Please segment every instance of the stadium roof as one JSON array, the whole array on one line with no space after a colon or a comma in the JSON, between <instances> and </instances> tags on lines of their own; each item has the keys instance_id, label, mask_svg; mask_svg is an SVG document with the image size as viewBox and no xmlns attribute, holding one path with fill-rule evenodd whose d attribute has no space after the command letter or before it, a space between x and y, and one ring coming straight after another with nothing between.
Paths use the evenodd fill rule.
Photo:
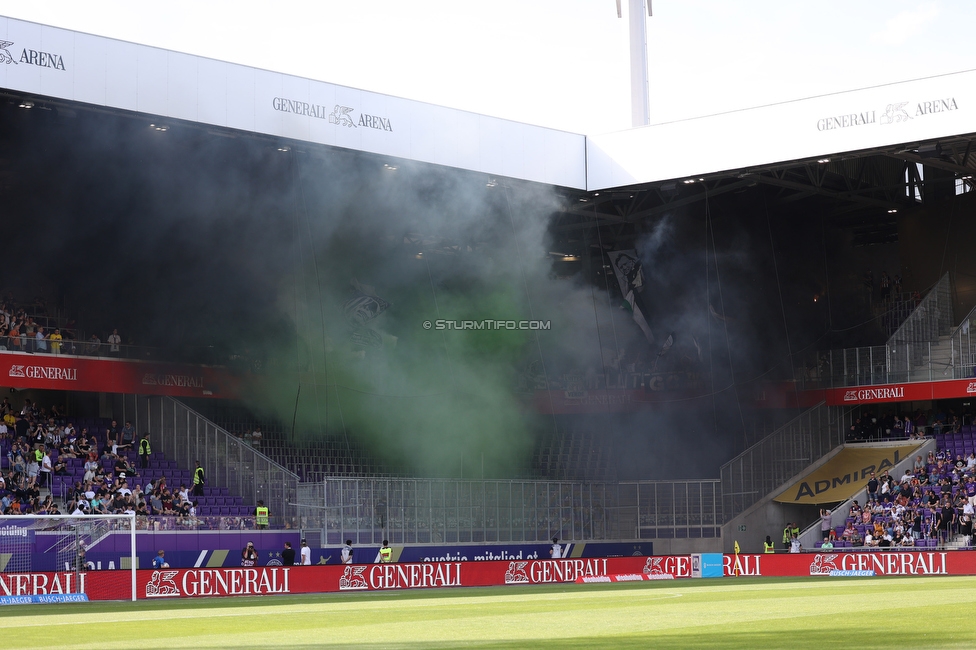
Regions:
<instances>
[{"instance_id":1,"label":"stadium roof","mask_svg":"<svg viewBox=\"0 0 976 650\"><path fill-rule=\"evenodd\" d=\"M813 196L820 209L867 224L867 243L883 242L893 237L892 212L918 198L906 186L924 190L925 182L914 162L945 173L972 187L976 122L976 71L949 74L593 136L575 134L126 42L0 17L0 84L12 101L26 105L37 99L145 115L164 121L181 121L257 134L284 142L303 141L387 158L410 160L577 190L558 228L584 227L589 222L633 223L702 199L760 184L775 188L786 203Z\"/></svg>"}]
</instances>

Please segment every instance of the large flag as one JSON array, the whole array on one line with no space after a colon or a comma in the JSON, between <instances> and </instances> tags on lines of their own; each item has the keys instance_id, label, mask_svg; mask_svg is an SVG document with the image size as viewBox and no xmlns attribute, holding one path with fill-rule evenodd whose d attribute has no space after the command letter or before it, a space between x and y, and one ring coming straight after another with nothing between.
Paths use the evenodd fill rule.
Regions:
<instances>
[{"instance_id":1,"label":"large flag","mask_svg":"<svg viewBox=\"0 0 976 650\"><path fill-rule=\"evenodd\" d=\"M636 300L635 293L640 293L643 289L644 278L639 257L633 249L623 251L615 251L608 253L622 294L627 302L631 309L633 318L644 334L649 344L654 344L654 337Z\"/></svg>"},{"instance_id":2,"label":"large flag","mask_svg":"<svg viewBox=\"0 0 976 650\"><path fill-rule=\"evenodd\" d=\"M342 308L349 323L354 326L363 326L386 310L391 304L374 294L372 288L360 284L354 280L353 285L355 289L351 298L344 303Z\"/></svg>"}]
</instances>

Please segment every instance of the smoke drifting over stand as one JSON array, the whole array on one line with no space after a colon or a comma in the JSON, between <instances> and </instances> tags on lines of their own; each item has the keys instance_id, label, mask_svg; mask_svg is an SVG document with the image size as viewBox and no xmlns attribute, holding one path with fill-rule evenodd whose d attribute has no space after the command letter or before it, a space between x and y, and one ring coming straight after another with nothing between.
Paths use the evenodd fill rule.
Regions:
<instances>
[{"instance_id":1,"label":"smoke drifting over stand","mask_svg":"<svg viewBox=\"0 0 976 650\"><path fill-rule=\"evenodd\" d=\"M297 439L339 439L364 448L393 471L428 476L505 477L529 473L532 449L547 436L584 431L613 454L611 467L620 478L713 477L743 432L742 402L749 399L741 378L759 375L786 350L774 320L781 306L773 289L766 223L754 202L730 206L710 217L700 205L646 224L642 233L626 242L554 230L552 217L567 204L556 189L437 167L270 140L172 123L160 132L148 118L63 109L23 111L8 103L0 107L0 136L5 148L3 198L10 238L5 257L4 289L25 288L75 317L84 336L118 328L126 342L157 347L160 358L231 364L255 371L243 404L258 414L277 420ZM547 384L562 392L556 377L616 371L629 364L655 367L699 376L698 393L678 396L654 408L628 414L540 415L525 396ZM641 297L655 342L650 344L624 307L606 252L635 248L647 280ZM532 320L548 323L546 330L425 330L424 321ZM670 335L675 343L664 356L661 349Z\"/></svg>"}]
</instances>

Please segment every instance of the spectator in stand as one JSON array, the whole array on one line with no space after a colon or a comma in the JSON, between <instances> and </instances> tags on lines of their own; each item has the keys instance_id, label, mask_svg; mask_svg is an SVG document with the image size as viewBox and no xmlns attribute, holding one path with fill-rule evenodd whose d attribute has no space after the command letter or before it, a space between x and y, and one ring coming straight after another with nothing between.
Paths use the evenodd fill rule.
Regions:
<instances>
[{"instance_id":1,"label":"spectator in stand","mask_svg":"<svg viewBox=\"0 0 976 650\"><path fill-rule=\"evenodd\" d=\"M56 328L53 334L52 333L49 337L51 349L51 352L56 355L61 353L62 343L63 338L61 334L60 329Z\"/></svg>"},{"instance_id":2,"label":"spectator in stand","mask_svg":"<svg viewBox=\"0 0 976 650\"><path fill-rule=\"evenodd\" d=\"M50 455L45 446L41 447L43 454L39 472L39 487L52 487L51 477L53 470L53 464Z\"/></svg>"},{"instance_id":3,"label":"spectator in stand","mask_svg":"<svg viewBox=\"0 0 976 650\"><path fill-rule=\"evenodd\" d=\"M92 334L85 346L84 350L85 354L93 356L97 356L99 354L101 346L101 340L96 334Z\"/></svg>"},{"instance_id":4,"label":"spectator in stand","mask_svg":"<svg viewBox=\"0 0 976 650\"><path fill-rule=\"evenodd\" d=\"M36 345L36 350L39 352L44 353L48 352L47 338L43 327L38 327L35 335Z\"/></svg>"},{"instance_id":5,"label":"spectator in stand","mask_svg":"<svg viewBox=\"0 0 976 650\"><path fill-rule=\"evenodd\" d=\"M921 455L917 455L915 460L913 464L913 473L917 475L925 470L925 463L923 460Z\"/></svg>"},{"instance_id":6,"label":"spectator in stand","mask_svg":"<svg viewBox=\"0 0 976 650\"><path fill-rule=\"evenodd\" d=\"M879 483L878 479L876 477L874 472L871 472L869 480L867 484L868 497L868 501L876 501L878 497Z\"/></svg>"},{"instance_id":7,"label":"spectator in stand","mask_svg":"<svg viewBox=\"0 0 976 650\"><path fill-rule=\"evenodd\" d=\"M117 329L113 329L112 334L108 337L107 341L109 345L109 353L113 356L119 356L121 349L120 348L122 341Z\"/></svg>"},{"instance_id":8,"label":"spectator in stand","mask_svg":"<svg viewBox=\"0 0 976 650\"><path fill-rule=\"evenodd\" d=\"M848 521L842 534L842 539L849 542L853 540L856 530L852 521Z\"/></svg>"},{"instance_id":9,"label":"spectator in stand","mask_svg":"<svg viewBox=\"0 0 976 650\"><path fill-rule=\"evenodd\" d=\"M120 451L127 451L135 447L136 432L130 421L126 421L120 432L118 447Z\"/></svg>"},{"instance_id":10,"label":"spectator in stand","mask_svg":"<svg viewBox=\"0 0 976 650\"><path fill-rule=\"evenodd\" d=\"M263 436L260 425L256 425L251 433L251 446L257 449L261 447Z\"/></svg>"},{"instance_id":11,"label":"spectator in stand","mask_svg":"<svg viewBox=\"0 0 976 650\"><path fill-rule=\"evenodd\" d=\"M832 527L831 524L832 513L830 509L826 509L820 508L821 528L821 534L826 538L828 534Z\"/></svg>"}]
</instances>

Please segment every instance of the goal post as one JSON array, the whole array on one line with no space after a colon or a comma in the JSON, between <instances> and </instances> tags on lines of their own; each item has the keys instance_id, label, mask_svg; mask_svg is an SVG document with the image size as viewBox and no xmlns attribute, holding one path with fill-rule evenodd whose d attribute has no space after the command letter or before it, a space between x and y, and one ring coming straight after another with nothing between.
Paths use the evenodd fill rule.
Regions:
<instances>
[{"instance_id":1,"label":"goal post","mask_svg":"<svg viewBox=\"0 0 976 650\"><path fill-rule=\"evenodd\" d=\"M136 553L136 519L134 514L122 515L0 515L0 598L13 597L82 594L93 600L136 599L136 571L138 564Z\"/></svg>"}]
</instances>

